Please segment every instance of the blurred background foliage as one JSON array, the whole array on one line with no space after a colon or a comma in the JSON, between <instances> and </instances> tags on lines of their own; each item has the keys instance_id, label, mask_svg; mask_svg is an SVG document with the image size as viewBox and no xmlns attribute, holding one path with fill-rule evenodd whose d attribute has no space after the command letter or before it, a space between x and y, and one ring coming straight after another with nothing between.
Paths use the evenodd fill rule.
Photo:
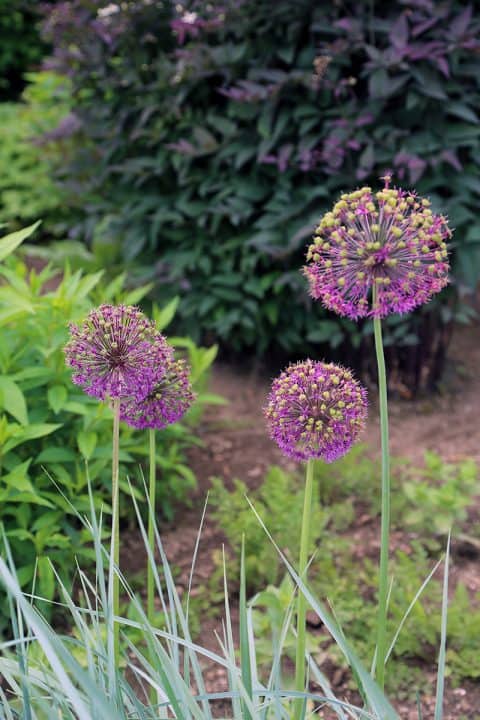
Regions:
<instances>
[{"instance_id":1,"label":"blurred background foliage","mask_svg":"<svg viewBox=\"0 0 480 720\"><path fill-rule=\"evenodd\" d=\"M282 360L308 354L342 360L367 373L371 363L370 323L354 324L311 305L300 271L306 245L317 222L339 192L367 182L377 184L387 169L392 171L396 181L432 198L434 209L448 214L455 232L452 244L453 285L443 296L409 318L391 318L387 326L392 380L409 393L435 384L441 376L453 319L467 320L471 310L462 300L477 284L480 266L480 226L476 212L480 190L479 74L480 24L470 5L459 0L400 0L391 3L240 0L173 2L169 0L125 0L120 3L92 0L72 0L42 4L42 40L50 48L39 75L31 74L17 113L7 107L2 131L9 170L0 187L2 221L18 222L42 212L45 239L67 227L69 238L87 246L93 263L112 272L128 268L130 282L153 282L153 297L162 302L179 295L176 330L199 341L219 341L223 350ZM19 134L23 151L7 153ZM27 180L31 169L38 181L33 194Z\"/></svg>"}]
</instances>

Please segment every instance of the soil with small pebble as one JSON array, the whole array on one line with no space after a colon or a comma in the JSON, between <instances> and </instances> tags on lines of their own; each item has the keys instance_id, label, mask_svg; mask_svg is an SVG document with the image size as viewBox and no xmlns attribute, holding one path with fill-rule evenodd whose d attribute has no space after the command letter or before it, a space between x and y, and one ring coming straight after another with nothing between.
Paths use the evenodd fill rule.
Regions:
<instances>
[{"instance_id":1,"label":"soil with small pebble","mask_svg":"<svg viewBox=\"0 0 480 720\"><path fill-rule=\"evenodd\" d=\"M217 364L213 372L211 390L225 397L229 404L208 408L198 430L203 446L192 448L189 454L190 464L197 476L198 486L191 499L192 506L178 508L174 522L163 527L162 537L170 562L178 571L178 586L187 589L192 557L205 498L212 476L222 477L228 487L234 478L240 478L251 488L258 486L270 464L279 464L288 470L296 467L282 455L267 436L261 411L271 380L267 372L248 371L237 366ZM478 434L478 410L480 402L480 326L456 330L449 352L449 359L442 388L437 395L412 401L392 399L390 403L391 451L394 455L407 457L420 466L425 450L437 451L446 461L456 461L470 456L480 463L480 446ZM480 683L466 682L460 687L447 687L443 720L480 720ZM200 591L215 567L214 555L226 540L207 514L197 560L193 593ZM453 542L452 577L454 581L460 578L472 592L480 591L480 557L476 552L462 553ZM363 554L378 552L379 542L378 519L360 517L349 533L356 551ZM142 569L142 541L133 533L129 533L123 544L122 564L126 570L138 572ZM364 439L373 454L380 452L380 441L375 392L370 391L370 418ZM201 625L199 644L219 651L215 631L221 631L221 619L207 618ZM205 669L207 691L220 691L226 689L226 679L222 670L212 666ZM337 696L353 699L346 685L347 674L333 667L329 676ZM394 702L402 720L419 720L414 699ZM429 691L421 697L423 720L433 720L435 699ZM424 668L426 688L435 688L435 670L433 666ZM392 545L399 548L405 540L400 533L393 533ZM334 717L327 711L319 710L319 718ZM231 612L234 619L239 615L234 604ZM219 708L219 714L228 715L228 708Z\"/></svg>"}]
</instances>

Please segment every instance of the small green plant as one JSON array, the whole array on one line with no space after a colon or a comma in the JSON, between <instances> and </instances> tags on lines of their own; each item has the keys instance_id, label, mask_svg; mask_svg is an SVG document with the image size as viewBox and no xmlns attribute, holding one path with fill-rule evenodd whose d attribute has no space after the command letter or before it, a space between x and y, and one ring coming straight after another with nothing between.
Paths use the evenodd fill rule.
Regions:
<instances>
[{"instance_id":1,"label":"small green plant","mask_svg":"<svg viewBox=\"0 0 480 720\"><path fill-rule=\"evenodd\" d=\"M366 506L378 513L378 498L373 497L379 474L378 464L370 459L365 447L359 446L332 466L316 463L314 478L314 498L322 497L322 505L316 505L310 549L313 559L308 573L317 596L330 603L340 624L361 658L367 663L372 656L375 648L377 568L367 550L365 557L353 557L350 538L339 536L337 531L353 528L359 510ZM278 545L294 563L298 552L301 522L301 477L273 466L267 473L263 482L255 491L249 491L244 483L236 479L232 491L227 490L218 479L214 479L211 497L213 516L227 537L231 550L229 565L233 574L240 569L241 536L245 534L245 561L252 598L260 659L268 665L276 639L280 636L287 613L292 613L293 584L285 577L282 564L273 546L267 543L246 496L265 523ZM440 636L442 598L441 583L434 576L415 601L416 596L435 565L430 552L438 552L438 542L431 543L432 519L432 504L417 505L419 523L414 529L431 530L412 542L408 552L396 551L392 563L393 583L390 596L387 635L390 643L401 623L402 628L387 662L395 664L386 685L393 693L424 686L424 678L410 666L405 670L405 660L434 662ZM464 586L459 583L450 601L447 656L449 677L456 683L466 678L478 678L480 664L474 650L480 619L478 600L470 598ZM466 488L475 489L476 465L469 459L450 465L432 453L427 453L425 468L407 468L397 459L394 463L401 487L407 476L412 484L439 481L454 481L458 505ZM317 660L328 654L340 662L340 657L323 635L309 631L306 647L317 648ZM399 494L393 504L397 527L404 527L412 504ZM218 568L210 580L208 591L211 602L218 602L221 577L221 559L218 555ZM290 630L285 637L284 647L287 655L294 660L295 638ZM412 602L407 619L402 620Z\"/></svg>"},{"instance_id":2,"label":"small green plant","mask_svg":"<svg viewBox=\"0 0 480 720\"><path fill-rule=\"evenodd\" d=\"M445 463L438 454L428 451L425 455L425 467L409 472L415 476L403 483L404 505L400 521L413 530L421 531L433 529L437 534L443 535L453 528L458 531L467 518L467 511L474 498L480 494L478 483L478 467L472 459L466 459L456 463ZM402 505L402 498L397 499L398 505Z\"/></svg>"},{"instance_id":3,"label":"small green plant","mask_svg":"<svg viewBox=\"0 0 480 720\"><path fill-rule=\"evenodd\" d=\"M13 555L22 587L35 588L38 594L50 599L55 595L56 585L50 559L64 579L72 577L75 556L86 560L92 556L84 532L76 520L71 504L74 499L76 512L88 512L87 482L89 477L95 492L95 505L110 513L111 409L97 403L72 385L69 370L65 366L63 349L68 337L68 322L82 318L95 303L99 294L105 301L138 303L149 289L139 288L129 292L123 290L124 277L120 276L107 285L102 282L102 273L86 274L66 270L60 275L48 267L35 271L25 260L11 256L0 268L0 428L1 521ZM195 485L195 477L185 461L185 449L198 441L193 430L205 403L220 400L203 391L198 400L199 408L182 424L166 429L159 440L157 454L159 507L164 516L172 517L175 502L186 499L187 491ZM125 426L122 430L120 490L128 490L126 476L140 478L138 466L148 462L148 440L143 434ZM210 366L216 354L216 348L203 349L179 339L179 353L187 354L200 388L205 391ZM155 312L159 327L169 322L175 310L175 303ZM133 520L132 503L121 503L121 514L125 523ZM4 595L0 600L0 632L5 629L7 607Z\"/></svg>"}]
</instances>

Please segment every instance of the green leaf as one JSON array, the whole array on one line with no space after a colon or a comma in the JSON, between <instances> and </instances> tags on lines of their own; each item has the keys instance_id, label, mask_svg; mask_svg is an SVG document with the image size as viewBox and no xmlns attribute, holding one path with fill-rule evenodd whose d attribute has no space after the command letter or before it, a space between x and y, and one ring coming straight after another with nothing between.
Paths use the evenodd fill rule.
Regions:
<instances>
[{"instance_id":1,"label":"green leaf","mask_svg":"<svg viewBox=\"0 0 480 720\"><path fill-rule=\"evenodd\" d=\"M80 451L85 459L87 460L91 459L97 445L98 437L96 432L82 430L84 431L80 431L77 437L77 443Z\"/></svg>"},{"instance_id":2,"label":"green leaf","mask_svg":"<svg viewBox=\"0 0 480 720\"><path fill-rule=\"evenodd\" d=\"M62 385L54 385L48 389L47 395L48 403L51 408L54 412L56 414L61 410L67 401L68 395L66 388Z\"/></svg>"},{"instance_id":3,"label":"green leaf","mask_svg":"<svg viewBox=\"0 0 480 720\"><path fill-rule=\"evenodd\" d=\"M62 424L42 423L32 424L18 430L13 437L10 438L6 443L3 449L4 453L6 453L15 447L29 440L34 439L48 435L54 432L62 426Z\"/></svg>"},{"instance_id":4,"label":"green leaf","mask_svg":"<svg viewBox=\"0 0 480 720\"><path fill-rule=\"evenodd\" d=\"M177 296L172 299L167 305L162 308L154 307L153 312L154 321L157 328L160 331L164 330L171 322L176 313L180 298Z\"/></svg>"},{"instance_id":5,"label":"green leaf","mask_svg":"<svg viewBox=\"0 0 480 720\"><path fill-rule=\"evenodd\" d=\"M0 240L0 262L4 260L9 255L26 239L31 235L40 224L40 220L28 227L10 234L1 239Z\"/></svg>"},{"instance_id":6,"label":"green leaf","mask_svg":"<svg viewBox=\"0 0 480 720\"><path fill-rule=\"evenodd\" d=\"M0 402L2 407L8 412L22 425L28 425L28 417L26 403L24 395L22 391L19 387L10 377L4 376L0 376Z\"/></svg>"}]
</instances>

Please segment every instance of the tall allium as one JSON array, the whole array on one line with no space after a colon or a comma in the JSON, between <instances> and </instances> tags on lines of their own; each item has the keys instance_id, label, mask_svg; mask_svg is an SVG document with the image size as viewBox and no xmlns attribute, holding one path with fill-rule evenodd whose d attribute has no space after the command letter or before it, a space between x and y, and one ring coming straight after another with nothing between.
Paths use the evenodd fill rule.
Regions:
<instances>
[{"instance_id":1,"label":"tall allium","mask_svg":"<svg viewBox=\"0 0 480 720\"><path fill-rule=\"evenodd\" d=\"M390 177L386 176L384 188L374 194L370 187L363 187L353 192L343 194L332 210L324 216L316 230L314 241L309 247L304 272L309 281L311 295L336 313L355 319L362 317L383 317L392 313L405 313L426 302L448 283L448 261L446 240L451 236L445 217L433 214L429 200L423 199L408 191L389 187Z\"/></svg>"},{"instance_id":2,"label":"tall allium","mask_svg":"<svg viewBox=\"0 0 480 720\"><path fill-rule=\"evenodd\" d=\"M271 437L285 454L297 460L308 460L314 458L320 458L330 463L345 454L356 440L364 425L367 412L366 390L353 377L351 372L337 365L307 360L290 366L273 382L265 412Z\"/></svg>"},{"instance_id":3,"label":"tall allium","mask_svg":"<svg viewBox=\"0 0 480 720\"><path fill-rule=\"evenodd\" d=\"M166 371L147 396L141 401L130 398L121 403L121 419L131 426L140 429L161 429L178 421L187 411L193 402L195 397L190 384L188 368L183 360L175 360L167 363Z\"/></svg>"},{"instance_id":4,"label":"tall allium","mask_svg":"<svg viewBox=\"0 0 480 720\"><path fill-rule=\"evenodd\" d=\"M83 388L86 393L102 400L130 397L141 400L147 396L165 371L165 367L173 358L173 352L163 336L157 332L153 323L148 320L137 307L123 305L103 305L91 311L81 327L70 325L71 340L65 347L66 362L73 370L72 381Z\"/></svg>"}]
</instances>

